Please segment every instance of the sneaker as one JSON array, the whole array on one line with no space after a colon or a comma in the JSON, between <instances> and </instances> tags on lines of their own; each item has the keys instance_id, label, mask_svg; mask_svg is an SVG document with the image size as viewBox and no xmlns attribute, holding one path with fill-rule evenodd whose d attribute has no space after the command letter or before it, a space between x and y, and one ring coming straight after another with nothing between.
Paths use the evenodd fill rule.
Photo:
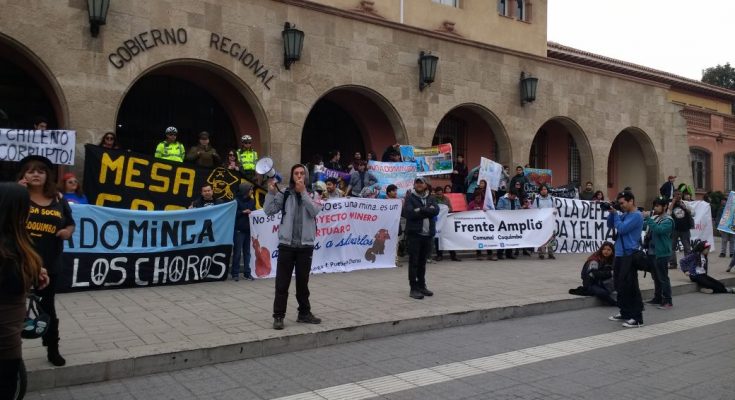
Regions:
<instances>
[{"instance_id":1,"label":"sneaker","mask_svg":"<svg viewBox=\"0 0 735 400\"><path fill-rule=\"evenodd\" d=\"M487 260L492 261L497 261L498 259L496 255L489 255L487 258Z\"/></svg>"},{"instance_id":2,"label":"sneaker","mask_svg":"<svg viewBox=\"0 0 735 400\"><path fill-rule=\"evenodd\" d=\"M663 302L659 299L654 298L645 302L647 303L645 304L659 305Z\"/></svg>"},{"instance_id":3,"label":"sneaker","mask_svg":"<svg viewBox=\"0 0 735 400\"><path fill-rule=\"evenodd\" d=\"M531 255L527 250L523 250L522 254L526 256L531 256Z\"/></svg>"},{"instance_id":4,"label":"sneaker","mask_svg":"<svg viewBox=\"0 0 735 400\"><path fill-rule=\"evenodd\" d=\"M730 272L733 268L735 266L729 266L726 270L726 272Z\"/></svg>"},{"instance_id":5,"label":"sneaker","mask_svg":"<svg viewBox=\"0 0 735 400\"><path fill-rule=\"evenodd\" d=\"M539 254L539 259L544 260L545 257L544 254Z\"/></svg>"},{"instance_id":6,"label":"sneaker","mask_svg":"<svg viewBox=\"0 0 735 400\"><path fill-rule=\"evenodd\" d=\"M719 256L720 258L724 258L727 256L723 253L720 253Z\"/></svg>"},{"instance_id":7,"label":"sneaker","mask_svg":"<svg viewBox=\"0 0 735 400\"><path fill-rule=\"evenodd\" d=\"M419 288L418 291L425 296L433 296L434 293L425 287L423 288Z\"/></svg>"},{"instance_id":8,"label":"sneaker","mask_svg":"<svg viewBox=\"0 0 735 400\"><path fill-rule=\"evenodd\" d=\"M247 276L245 276L244 279L248 281L253 281L256 279L253 276L249 275Z\"/></svg>"},{"instance_id":9,"label":"sneaker","mask_svg":"<svg viewBox=\"0 0 735 400\"><path fill-rule=\"evenodd\" d=\"M437 262L441 262L443 260L443 256L439 256L441 255L437 256L433 259Z\"/></svg>"},{"instance_id":10,"label":"sneaker","mask_svg":"<svg viewBox=\"0 0 735 400\"><path fill-rule=\"evenodd\" d=\"M424 297L424 295L417 289L411 289L409 296L412 298L417 299L423 299Z\"/></svg>"},{"instance_id":11,"label":"sneaker","mask_svg":"<svg viewBox=\"0 0 735 400\"><path fill-rule=\"evenodd\" d=\"M435 261L431 258L428 258L426 261L427 264L433 264L434 262Z\"/></svg>"},{"instance_id":12,"label":"sneaker","mask_svg":"<svg viewBox=\"0 0 735 400\"><path fill-rule=\"evenodd\" d=\"M553 260L555 260L556 259L554 254L549 254L548 257L548 259Z\"/></svg>"},{"instance_id":13,"label":"sneaker","mask_svg":"<svg viewBox=\"0 0 735 400\"><path fill-rule=\"evenodd\" d=\"M452 256L451 261L457 262L461 262L462 260L457 257L453 257Z\"/></svg>"},{"instance_id":14,"label":"sneaker","mask_svg":"<svg viewBox=\"0 0 735 400\"><path fill-rule=\"evenodd\" d=\"M713 289L707 288L701 288L698 290L702 293L709 294L713 294Z\"/></svg>"},{"instance_id":15,"label":"sneaker","mask_svg":"<svg viewBox=\"0 0 735 400\"><path fill-rule=\"evenodd\" d=\"M284 318L282 317L275 317L274 320L273 325L273 329L277 330L281 330L284 329Z\"/></svg>"},{"instance_id":16,"label":"sneaker","mask_svg":"<svg viewBox=\"0 0 735 400\"><path fill-rule=\"evenodd\" d=\"M665 303L657 307L658 309L665 310L669 310L673 308L673 305L669 303Z\"/></svg>"},{"instance_id":17,"label":"sneaker","mask_svg":"<svg viewBox=\"0 0 735 400\"><path fill-rule=\"evenodd\" d=\"M323 321L321 319L315 316L311 313L300 315L299 315L296 322L303 323L315 324L319 324Z\"/></svg>"},{"instance_id":18,"label":"sneaker","mask_svg":"<svg viewBox=\"0 0 735 400\"><path fill-rule=\"evenodd\" d=\"M233 275L232 280L237 282L238 280L239 282L239 276L234 276Z\"/></svg>"},{"instance_id":19,"label":"sneaker","mask_svg":"<svg viewBox=\"0 0 735 400\"><path fill-rule=\"evenodd\" d=\"M728 293L735 294L735 287L729 287L726 289Z\"/></svg>"},{"instance_id":20,"label":"sneaker","mask_svg":"<svg viewBox=\"0 0 735 400\"><path fill-rule=\"evenodd\" d=\"M641 322L639 322L635 319L629 319L623 323L622 326L626 328L636 328L644 326L645 325Z\"/></svg>"},{"instance_id":21,"label":"sneaker","mask_svg":"<svg viewBox=\"0 0 735 400\"><path fill-rule=\"evenodd\" d=\"M607 318L611 321L620 321L624 320L624 319L621 314L617 313L619 314L612 315Z\"/></svg>"}]
</instances>

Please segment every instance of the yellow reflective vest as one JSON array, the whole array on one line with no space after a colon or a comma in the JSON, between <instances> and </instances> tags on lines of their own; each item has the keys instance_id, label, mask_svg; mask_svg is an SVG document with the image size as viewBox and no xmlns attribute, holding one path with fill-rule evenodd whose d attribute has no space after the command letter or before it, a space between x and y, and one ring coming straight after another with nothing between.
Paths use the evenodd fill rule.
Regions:
<instances>
[{"instance_id":1,"label":"yellow reflective vest","mask_svg":"<svg viewBox=\"0 0 735 400\"><path fill-rule=\"evenodd\" d=\"M258 153L254 150L245 150L239 149L237 152L237 156L243 170L255 170L255 166L258 159Z\"/></svg>"},{"instance_id":2,"label":"yellow reflective vest","mask_svg":"<svg viewBox=\"0 0 735 400\"><path fill-rule=\"evenodd\" d=\"M178 162L184 162L185 152L184 146L181 143L177 142L170 143L163 141L157 145L155 153L155 158L168 160Z\"/></svg>"}]
</instances>

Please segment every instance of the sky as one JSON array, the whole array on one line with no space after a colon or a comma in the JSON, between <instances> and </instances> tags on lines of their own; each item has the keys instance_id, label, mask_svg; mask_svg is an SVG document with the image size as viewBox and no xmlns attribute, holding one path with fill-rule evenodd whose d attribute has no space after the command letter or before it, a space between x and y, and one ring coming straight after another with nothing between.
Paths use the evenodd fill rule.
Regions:
<instances>
[{"instance_id":1,"label":"sky","mask_svg":"<svg viewBox=\"0 0 735 400\"><path fill-rule=\"evenodd\" d=\"M735 65L735 0L548 0L548 40L582 50L668 72L696 80L701 80L703 69L728 62Z\"/></svg>"}]
</instances>

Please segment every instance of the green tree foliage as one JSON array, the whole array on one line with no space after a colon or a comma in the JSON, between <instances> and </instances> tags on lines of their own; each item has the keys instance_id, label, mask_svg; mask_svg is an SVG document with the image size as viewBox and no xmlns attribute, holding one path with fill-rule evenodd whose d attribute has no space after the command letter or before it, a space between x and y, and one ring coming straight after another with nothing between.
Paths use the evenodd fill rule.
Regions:
<instances>
[{"instance_id":1,"label":"green tree foliage","mask_svg":"<svg viewBox=\"0 0 735 400\"><path fill-rule=\"evenodd\" d=\"M711 67L703 70L702 82L730 89L735 89L735 70L729 62L724 65L718 65L715 67Z\"/></svg>"}]
</instances>

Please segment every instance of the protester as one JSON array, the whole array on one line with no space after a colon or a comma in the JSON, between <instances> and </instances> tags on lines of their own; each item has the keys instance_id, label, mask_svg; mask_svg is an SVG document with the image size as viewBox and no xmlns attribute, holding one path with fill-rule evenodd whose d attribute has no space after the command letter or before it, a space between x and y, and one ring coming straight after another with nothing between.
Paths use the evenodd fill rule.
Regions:
<instances>
[{"instance_id":1,"label":"protester","mask_svg":"<svg viewBox=\"0 0 735 400\"><path fill-rule=\"evenodd\" d=\"M157 158L177 162L184 162L185 150L184 145L177 141L177 129L172 126L166 129L165 134L165 140L161 142L157 145L154 157Z\"/></svg>"},{"instance_id":2,"label":"protester","mask_svg":"<svg viewBox=\"0 0 735 400\"><path fill-rule=\"evenodd\" d=\"M46 334L43 337L43 343L47 348L47 358L54 366L63 366L66 362L59 352L59 320L56 312L55 301L57 278L61 272L61 266L63 247L63 241L70 238L75 228L75 223L72 217L72 213L67 201L61 197L55 187L52 172L53 165L47 158L39 156L26 156L20 163L19 183L25 185L30 195L30 211L28 218L27 229L33 241L34 249L41 257L44 266L48 271L51 283L44 289L36 292L41 298L41 306L50 318Z\"/></svg>"},{"instance_id":3,"label":"protester","mask_svg":"<svg viewBox=\"0 0 735 400\"><path fill-rule=\"evenodd\" d=\"M448 207L448 212L452 213L452 207L450 202L448 198L444 195L444 191L441 186L436 186L433 190L433 194L435 199L440 206L442 204ZM439 240L436 236L433 241L436 256L434 260L438 262L443 260L443 251L439 250ZM453 261L459 262L462 261L458 258L455 250L449 250L450 259Z\"/></svg>"},{"instance_id":4,"label":"protester","mask_svg":"<svg viewBox=\"0 0 735 400\"><path fill-rule=\"evenodd\" d=\"M190 209L195 208L199 208L208 207L216 205L222 204L222 200L218 198L213 197L214 193L213 188L209 183L202 185L201 190L201 196L197 199L193 201L189 207Z\"/></svg>"},{"instance_id":5,"label":"protester","mask_svg":"<svg viewBox=\"0 0 735 400\"><path fill-rule=\"evenodd\" d=\"M539 209L543 209L548 208L555 209L553 196L549 195L549 189L547 185L543 184L539 188L539 195L536 196L532 204L532 208ZM547 253L549 259L555 259L554 248L555 237L553 232L551 238L543 245L538 249L539 257L542 261ZM556 215L556 211L554 211L554 215Z\"/></svg>"},{"instance_id":6,"label":"protester","mask_svg":"<svg viewBox=\"0 0 735 400\"><path fill-rule=\"evenodd\" d=\"M397 149L392 149L387 152L387 162L400 162L402 161L402 157L400 151Z\"/></svg>"},{"instance_id":7,"label":"protester","mask_svg":"<svg viewBox=\"0 0 735 400\"><path fill-rule=\"evenodd\" d=\"M47 130L48 128L48 120L46 117L42 116L35 116L33 120L33 129L36 130Z\"/></svg>"},{"instance_id":8,"label":"protester","mask_svg":"<svg viewBox=\"0 0 735 400\"><path fill-rule=\"evenodd\" d=\"M255 169L258 159L258 153L253 149L252 144L253 140L251 136L247 134L241 136L241 145L236 154L238 161L240 164L240 172L242 177L255 184L255 179L257 175Z\"/></svg>"},{"instance_id":9,"label":"protester","mask_svg":"<svg viewBox=\"0 0 735 400\"><path fill-rule=\"evenodd\" d=\"M643 225L643 218L641 212L637 210L633 193L629 191L622 191L616 198L621 210L610 209L607 221L608 228L615 228L618 236L615 245L615 258L613 272L615 288L618 293L617 299L620 310L618 314L610 316L609 319L615 321L623 321L623 327L630 328L643 326L643 304L639 287L637 270L633 260L633 255L640 247L640 241Z\"/></svg>"},{"instance_id":10,"label":"protester","mask_svg":"<svg viewBox=\"0 0 735 400\"><path fill-rule=\"evenodd\" d=\"M317 181L312 184L313 192L311 198L320 204L321 204L328 199L326 191L327 193L326 183L321 181Z\"/></svg>"},{"instance_id":11,"label":"protester","mask_svg":"<svg viewBox=\"0 0 735 400\"><path fill-rule=\"evenodd\" d=\"M673 195L673 199L670 206L670 214L674 222L674 229L672 235L672 240L673 252L671 256L670 268L674 270L677 266L677 258L676 253L678 249L678 244L680 240L682 244L686 256L691 252L691 243L690 230L694 228L693 213L683 201L681 192L675 191Z\"/></svg>"},{"instance_id":12,"label":"protester","mask_svg":"<svg viewBox=\"0 0 735 400\"><path fill-rule=\"evenodd\" d=\"M496 210L521 210L521 204L516 190L511 189L508 193L498 199ZM518 257L514 253L513 249L506 249L505 252L499 249L497 258L502 260L506 258L511 259L515 259Z\"/></svg>"},{"instance_id":13,"label":"protester","mask_svg":"<svg viewBox=\"0 0 735 400\"><path fill-rule=\"evenodd\" d=\"M360 152L356 151L353 156L353 157L352 161L348 164L347 169L347 171L351 173L352 171L356 169L356 165L359 163L363 162L362 156Z\"/></svg>"},{"instance_id":14,"label":"protester","mask_svg":"<svg viewBox=\"0 0 735 400\"><path fill-rule=\"evenodd\" d=\"M595 192L595 193L592 200L600 202L605 201L604 194L602 191L599 190Z\"/></svg>"},{"instance_id":15,"label":"protester","mask_svg":"<svg viewBox=\"0 0 735 400\"><path fill-rule=\"evenodd\" d=\"M516 183L520 183L520 189L522 189L524 194L522 197L520 193L516 194L521 197L521 201L525 200L525 194L526 186L529 182L529 181L524 172L524 167L520 166L516 166L516 174L511 179L509 183L511 190L518 187Z\"/></svg>"},{"instance_id":16,"label":"protester","mask_svg":"<svg viewBox=\"0 0 735 400\"><path fill-rule=\"evenodd\" d=\"M485 193L482 189L478 188L473 195L473 199L468 205L468 210L484 210L485 208L484 201L485 197ZM493 261L497 261L498 257L494 255L492 250L486 250L487 260ZM483 259L481 250L476 250L476 259L481 260ZM500 250L498 252L500 255Z\"/></svg>"},{"instance_id":17,"label":"protester","mask_svg":"<svg viewBox=\"0 0 735 400\"><path fill-rule=\"evenodd\" d=\"M454 193L454 192L451 185L448 184L444 186L444 194L447 194Z\"/></svg>"},{"instance_id":18,"label":"protester","mask_svg":"<svg viewBox=\"0 0 735 400\"><path fill-rule=\"evenodd\" d=\"M479 166L469 171L468 175L465 181L465 188L466 186L465 194L467 203L470 203L474 199L474 195L476 188L477 190L479 175Z\"/></svg>"},{"instance_id":19,"label":"protester","mask_svg":"<svg viewBox=\"0 0 735 400\"><path fill-rule=\"evenodd\" d=\"M375 152L371 150L372 151L368 151L366 157L366 161L377 161L377 156Z\"/></svg>"},{"instance_id":20,"label":"protester","mask_svg":"<svg viewBox=\"0 0 735 400\"><path fill-rule=\"evenodd\" d=\"M30 202L28 190L17 183L1 182L0 187L0 399L14 399L22 358L22 347L21 334L26 313L26 298L32 286L40 291L49 285L49 277L40 257L34 250L32 241L26 228L26 220L29 214Z\"/></svg>"},{"instance_id":21,"label":"protester","mask_svg":"<svg viewBox=\"0 0 735 400\"><path fill-rule=\"evenodd\" d=\"M255 202L252 195L253 191L252 185L248 183L240 183L236 197L237 207L233 243L233 252L231 274L233 280L239 281L240 265L241 258L243 262L243 275L245 280L253 281L254 279L251 273L250 264L250 213L256 209Z\"/></svg>"},{"instance_id":22,"label":"protester","mask_svg":"<svg viewBox=\"0 0 735 400\"><path fill-rule=\"evenodd\" d=\"M708 256L711 245L707 241L699 240L695 240L693 247L693 252L681 259L681 270L688 276L691 281L696 283L700 286L701 290L710 293L735 293L735 289L731 287L727 288L719 281L713 278L708 275Z\"/></svg>"},{"instance_id":23,"label":"protester","mask_svg":"<svg viewBox=\"0 0 735 400\"><path fill-rule=\"evenodd\" d=\"M198 144L190 149L186 157L186 161L190 162L202 167L208 168L212 168L219 165L221 162L221 158L215 149L210 144L210 134L205 131L201 131L198 136L199 140Z\"/></svg>"},{"instance_id":24,"label":"protester","mask_svg":"<svg viewBox=\"0 0 735 400\"><path fill-rule=\"evenodd\" d=\"M587 181L585 185L585 189L579 193L579 199L582 200L586 200L590 201L594 199L596 193L593 188L593 184L591 181Z\"/></svg>"},{"instance_id":25,"label":"protester","mask_svg":"<svg viewBox=\"0 0 735 400\"><path fill-rule=\"evenodd\" d=\"M230 150L227 155L227 158L224 162L222 166L228 170L233 171L240 172L240 165L237 158L236 154L234 150Z\"/></svg>"},{"instance_id":26,"label":"protester","mask_svg":"<svg viewBox=\"0 0 735 400\"><path fill-rule=\"evenodd\" d=\"M402 216L406 218L407 249L409 254L409 266L408 271L410 287L410 297L417 299L422 299L426 296L432 296L433 292L427 289L425 278L426 261L430 252L431 240L435 234L435 218L439 212L438 205L427 189L428 183L424 177L417 177L414 182L413 190L405 200L402 211Z\"/></svg>"},{"instance_id":27,"label":"protester","mask_svg":"<svg viewBox=\"0 0 735 400\"><path fill-rule=\"evenodd\" d=\"M338 198L343 197L337 187L338 185L338 178L331 177L326 179L325 185L326 189L326 195L327 199L334 198Z\"/></svg>"},{"instance_id":28,"label":"protester","mask_svg":"<svg viewBox=\"0 0 735 400\"><path fill-rule=\"evenodd\" d=\"M466 189L465 184L466 179L468 174L468 168L464 161L464 156L461 154L457 154L456 160L454 164L454 168L452 172L451 178L452 188L452 192L460 193L464 193Z\"/></svg>"},{"instance_id":29,"label":"protester","mask_svg":"<svg viewBox=\"0 0 735 400\"><path fill-rule=\"evenodd\" d=\"M324 181L325 172L325 168L322 155L317 153L312 156L311 162L306 165L310 173L310 183L313 183L317 181Z\"/></svg>"},{"instance_id":30,"label":"protester","mask_svg":"<svg viewBox=\"0 0 735 400\"><path fill-rule=\"evenodd\" d=\"M617 302L614 297L613 269L614 257L614 248L612 243L605 241L596 252L589 257L583 266L581 273L581 277L583 286L569 290L569 294L584 296L594 296L611 306L617 306Z\"/></svg>"},{"instance_id":31,"label":"protester","mask_svg":"<svg viewBox=\"0 0 735 400\"><path fill-rule=\"evenodd\" d=\"M115 133L110 131L111 132L106 132L103 136L98 145L101 147L108 149L119 149L119 145L117 139L117 137Z\"/></svg>"},{"instance_id":32,"label":"protester","mask_svg":"<svg viewBox=\"0 0 735 400\"><path fill-rule=\"evenodd\" d=\"M734 257L735 257L735 235L723 231L719 231L721 239L721 250L719 256L720 258L724 258L728 256L727 254L729 250L729 257ZM719 214L716 221L720 221L724 213L727 200L726 198L722 198L720 204L720 209Z\"/></svg>"},{"instance_id":33,"label":"protester","mask_svg":"<svg viewBox=\"0 0 735 400\"><path fill-rule=\"evenodd\" d=\"M309 299L310 294L308 284L316 233L316 217L320 210L320 206L309 197L306 187L308 180L308 172L305 166L300 164L295 164L291 169L289 187L283 192L278 192L274 178L268 182L268 192L265 199L264 211L269 217L281 212L282 217L278 232L279 241L273 312L273 328L277 330L284 329L284 319L287 307L288 293L292 275L295 269L296 291L296 298L299 305L297 322L316 324L321 323L321 319L312 314Z\"/></svg>"},{"instance_id":34,"label":"protester","mask_svg":"<svg viewBox=\"0 0 735 400\"><path fill-rule=\"evenodd\" d=\"M365 162L359 161L356 166L356 170L350 174L350 180L347 192L354 197L361 197L361 193L363 189L377 184L378 180L374 174L367 170L367 166Z\"/></svg>"},{"instance_id":35,"label":"protester","mask_svg":"<svg viewBox=\"0 0 735 400\"><path fill-rule=\"evenodd\" d=\"M674 197L675 187L674 182L677 176L669 175L666 182L661 186L659 191L661 196L669 200Z\"/></svg>"},{"instance_id":36,"label":"protester","mask_svg":"<svg viewBox=\"0 0 735 400\"><path fill-rule=\"evenodd\" d=\"M668 274L668 263L672 250L671 237L674 225L672 218L666 212L668 201L665 197L660 197L654 201L653 206L652 215L647 215L644 223L648 230L645 241L648 246L648 256L652 267L651 272L654 284L654 297L646 303L658 305L658 309L671 309L673 306L671 285Z\"/></svg>"},{"instance_id":37,"label":"protester","mask_svg":"<svg viewBox=\"0 0 735 400\"><path fill-rule=\"evenodd\" d=\"M400 143L395 143L395 144L388 146L383 153L381 160L382 162L397 162L400 161ZM396 161L395 158L396 153L398 156L398 160Z\"/></svg>"},{"instance_id":38,"label":"protester","mask_svg":"<svg viewBox=\"0 0 735 400\"><path fill-rule=\"evenodd\" d=\"M396 247L396 254L395 261L397 267L402 267L403 265L399 258L403 255L405 245L405 241L404 234L403 230L405 226L405 218L401 217L400 219L398 231L398 244ZM386 199L398 199L398 187L394 184L389 184L386 188Z\"/></svg>"},{"instance_id":39,"label":"protester","mask_svg":"<svg viewBox=\"0 0 735 400\"><path fill-rule=\"evenodd\" d=\"M66 173L63 177L61 185L60 190L63 194L64 199L66 199L68 203L73 204L88 204L88 201L86 197L83 193L82 187L75 175L72 173Z\"/></svg>"},{"instance_id":40,"label":"protester","mask_svg":"<svg viewBox=\"0 0 735 400\"><path fill-rule=\"evenodd\" d=\"M330 159L326 166L329 169L337 171L342 171L343 173L343 168L341 164L340 163L341 154L339 150L334 150L329 154Z\"/></svg>"}]
</instances>

